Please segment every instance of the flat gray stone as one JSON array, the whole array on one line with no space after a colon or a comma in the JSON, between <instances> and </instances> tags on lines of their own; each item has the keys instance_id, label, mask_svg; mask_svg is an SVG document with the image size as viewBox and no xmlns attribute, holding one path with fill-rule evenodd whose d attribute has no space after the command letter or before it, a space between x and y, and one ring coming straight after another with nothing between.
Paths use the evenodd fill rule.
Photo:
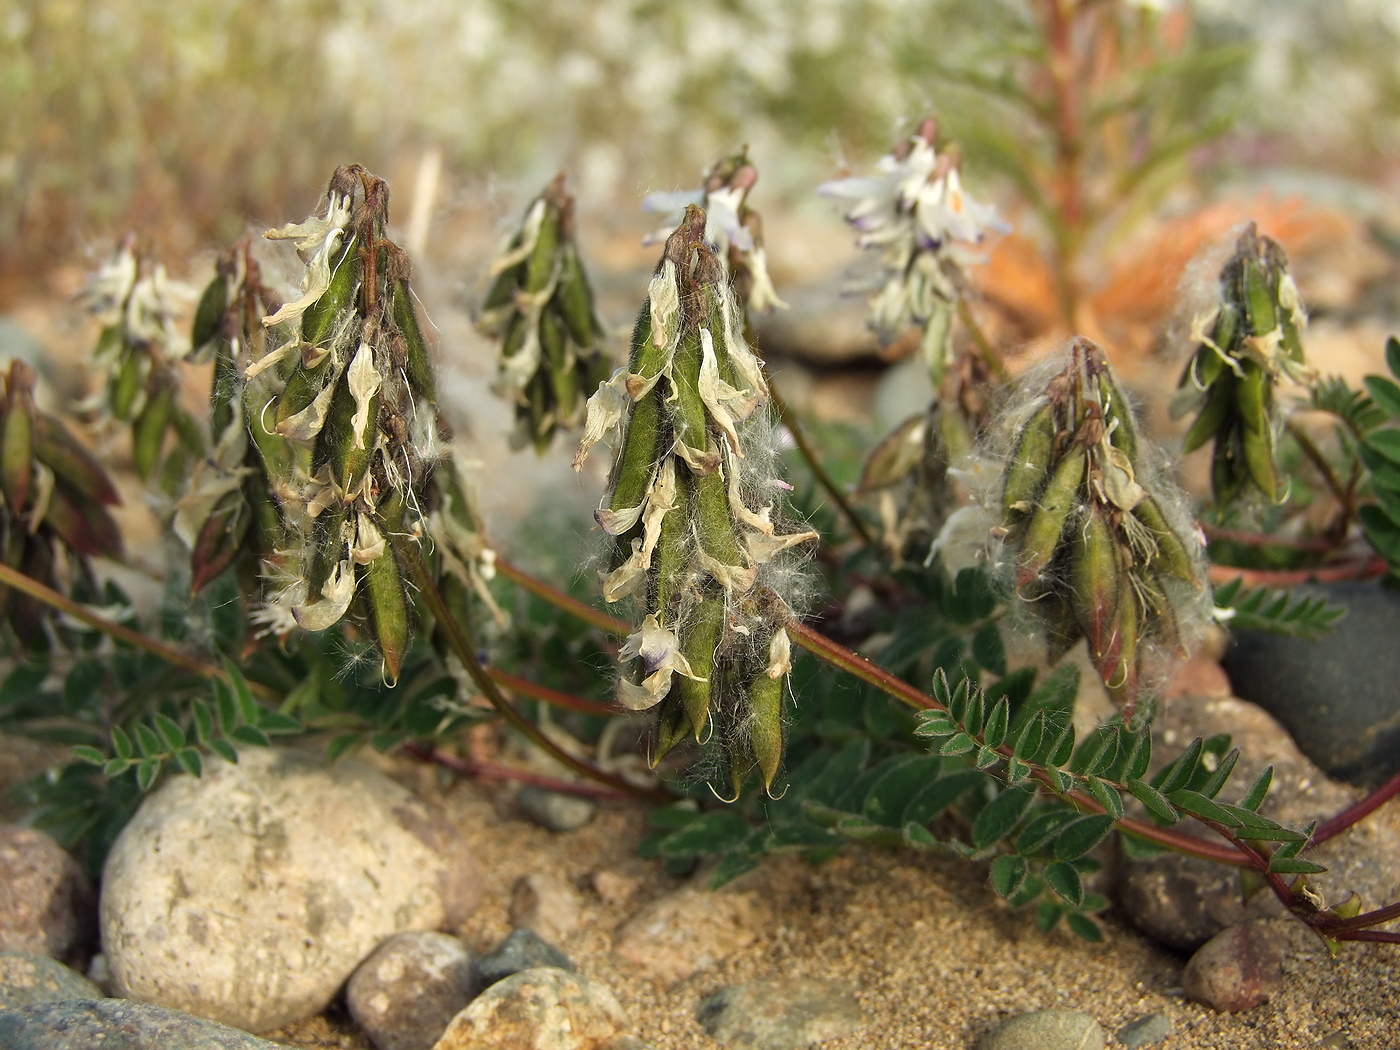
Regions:
<instances>
[{"instance_id":1,"label":"flat gray stone","mask_svg":"<svg viewBox=\"0 0 1400 1050\"><path fill-rule=\"evenodd\" d=\"M562 951L529 929L516 928L491 952L478 958L475 969L478 987L488 987L520 971L540 967L547 967L571 971L577 970L574 962Z\"/></svg>"},{"instance_id":2,"label":"flat gray stone","mask_svg":"<svg viewBox=\"0 0 1400 1050\"><path fill-rule=\"evenodd\" d=\"M48 956L22 952L1 952L0 957L0 1009L5 1009L71 999L98 999L103 997L102 989L85 977Z\"/></svg>"},{"instance_id":3,"label":"flat gray stone","mask_svg":"<svg viewBox=\"0 0 1400 1050\"><path fill-rule=\"evenodd\" d=\"M1115 1035L1116 1041L1129 1050L1156 1044L1168 1038L1172 1033L1171 1022L1165 1014L1158 1012L1138 1018L1122 1026Z\"/></svg>"},{"instance_id":4,"label":"flat gray stone","mask_svg":"<svg viewBox=\"0 0 1400 1050\"><path fill-rule=\"evenodd\" d=\"M120 999L91 999L54 1002L0 1011L0 1045L10 1050L119 1050L279 1050L280 1045L221 1024L151 1004Z\"/></svg>"},{"instance_id":5,"label":"flat gray stone","mask_svg":"<svg viewBox=\"0 0 1400 1050\"><path fill-rule=\"evenodd\" d=\"M1106 1044L1103 1031L1096 1019L1084 1011L1057 1008L1035 1011L1012 1018L1004 1022L984 1038L979 1045L979 1050L1104 1050Z\"/></svg>"},{"instance_id":6,"label":"flat gray stone","mask_svg":"<svg viewBox=\"0 0 1400 1050\"><path fill-rule=\"evenodd\" d=\"M816 1043L851 1035L864 1025L859 1005L850 987L834 981L795 978L784 980L760 981L721 988L703 1000L697 1013L697 1019L711 1037L722 1045L748 1050L794 1050Z\"/></svg>"}]
</instances>

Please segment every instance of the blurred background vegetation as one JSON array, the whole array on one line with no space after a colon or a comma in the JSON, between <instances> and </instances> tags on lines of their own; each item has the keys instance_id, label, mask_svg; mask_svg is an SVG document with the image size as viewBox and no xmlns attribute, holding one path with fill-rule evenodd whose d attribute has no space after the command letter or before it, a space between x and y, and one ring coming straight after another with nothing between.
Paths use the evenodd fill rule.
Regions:
<instances>
[{"instance_id":1,"label":"blurred background vegetation","mask_svg":"<svg viewBox=\"0 0 1400 1050\"><path fill-rule=\"evenodd\" d=\"M439 153L450 193L541 183L563 166L583 201L629 213L643 191L690 186L714 157L746 141L764 174L766 201L799 200L846 163L863 167L930 109L966 147L970 164L1010 170L1023 143L1016 102L997 87L1030 40L1028 4L1008 0L421 0L251 0L237 4L153 0L3 0L0 4L0 308L61 261L102 253L125 229L139 229L178 271L184 257L223 246L253 221L278 221L308 211L333 166L354 159L389 177L404 194L426 154ZM1204 0L1188 6L1159 0L1151 14L1161 32L1219 56L1154 115L1189 129L1229 120L1233 130L1207 152L1183 155L1181 171L1244 176L1257 167L1322 173L1377 185L1393 179L1400 136L1400 6L1389 0ZM1158 88L1145 82L1122 101L1130 117Z\"/></svg>"}]
</instances>

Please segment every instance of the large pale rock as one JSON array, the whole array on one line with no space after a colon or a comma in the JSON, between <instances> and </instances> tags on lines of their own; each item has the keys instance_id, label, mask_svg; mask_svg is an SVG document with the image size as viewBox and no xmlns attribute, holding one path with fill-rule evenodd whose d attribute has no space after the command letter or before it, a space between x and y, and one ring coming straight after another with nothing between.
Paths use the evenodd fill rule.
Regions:
<instances>
[{"instance_id":1,"label":"large pale rock","mask_svg":"<svg viewBox=\"0 0 1400 1050\"><path fill-rule=\"evenodd\" d=\"M613 994L604 986L578 974L554 968L537 968L521 971L491 986L456 1016L436 1044L433 1050L622 1050L637 1044L625 1031L631 1023Z\"/></svg>"},{"instance_id":2,"label":"large pale rock","mask_svg":"<svg viewBox=\"0 0 1400 1050\"><path fill-rule=\"evenodd\" d=\"M386 938L401 931L455 926L479 899L480 876L461 842L434 810L382 774L356 760L329 765L319 757L292 751L248 748L237 765L212 761L202 779L176 776L144 803L111 850L104 873L101 906L102 935L116 995L153 1002L255 1032L267 1031L324 1008L360 962Z\"/></svg>"},{"instance_id":3,"label":"large pale rock","mask_svg":"<svg viewBox=\"0 0 1400 1050\"><path fill-rule=\"evenodd\" d=\"M653 980L668 985L710 967L754 941L769 917L756 893L686 888L652 902L620 926L614 936L614 953L642 970Z\"/></svg>"}]
</instances>

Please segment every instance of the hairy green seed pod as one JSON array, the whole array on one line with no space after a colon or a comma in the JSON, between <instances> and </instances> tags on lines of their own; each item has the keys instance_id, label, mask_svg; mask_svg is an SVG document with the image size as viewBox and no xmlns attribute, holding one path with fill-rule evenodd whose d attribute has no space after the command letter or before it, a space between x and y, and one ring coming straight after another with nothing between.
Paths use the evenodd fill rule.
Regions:
<instances>
[{"instance_id":1,"label":"hairy green seed pod","mask_svg":"<svg viewBox=\"0 0 1400 1050\"><path fill-rule=\"evenodd\" d=\"M1135 507L1131 513L1148 529L1157 546L1157 553L1150 561L1151 567L1167 573L1194 585L1198 584L1195 567L1184 543L1167 521L1154 497L1148 496Z\"/></svg>"},{"instance_id":2,"label":"hairy green seed pod","mask_svg":"<svg viewBox=\"0 0 1400 1050\"><path fill-rule=\"evenodd\" d=\"M1011 524L1023 518L1033 510L1036 501L1048 481L1057 428L1053 404L1047 403L1032 416L1019 433L1006 470L1002 499L1003 519L1006 524Z\"/></svg>"},{"instance_id":3,"label":"hairy green seed pod","mask_svg":"<svg viewBox=\"0 0 1400 1050\"><path fill-rule=\"evenodd\" d=\"M1234 375L1219 375L1208 390L1206 402L1183 438L1182 450L1184 454L1196 450L1214 437L1234 407ZM1218 355L1210 352L1210 356L1218 360Z\"/></svg>"},{"instance_id":4,"label":"hairy green seed pod","mask_svg":"<svg viewBox=\"0 0 1400 1050\"><path fill-rule=\"evenodd\" d=\"M24 380L28 366L17 361L11 364L8 395L3 424L0 428L0 481L11 510L16 515L23 512L28 502L33 470L34 446L34 408L29 386Z\"/></svg>"},{"instance_id":5,"label":"hairy green seed pod","mask_svg":"<svg viewBox=\"0 0 1400 1050\"><path fill-rule=\"evenodd\" d=\"M53 471L56 478L66 484L85 499L108 505L118 505L121 501L119 493L100 463L57 421L41 413L35 413L32 436L35 459Z\"/></svg>"},{"instance_id":6,"label":"hairy green seed pod","mask_svg":"<svg viewBox=\"0 0 1400 1050\"><path fill-rule=\"evenodd\" d=\"M133 462L139 477L147 480L159 459L174 405L175 389L172 382L162 382L155 392L148 396L146 404L136 421L133 432Z\"/></svg>"},{"instance_id":7,"label":"hairy green seed pod","mask_svg":"<svg viewBox=\"0 0 1400 1050\"><path fill-rule=\"evenodd\" d=\"M1075 507L1084 478L1086 454L1082 446L1075 444L1068 449L1057 465L1026 525L1021 541L1017 570L1018 589L1038 577L1053 558L1066 524Z\"/></svg>"},{"instance_id":8,"label":"hairy green seed pod","mask_svg":"<svg viewBox=\"0 0 1400 1050\"><path fill-rule=\"evenodd\" d=\"M330 282L324 294L306 308L302 316L302 339L311 346L321 346L334 329L344 311L351 308L359 287L363 268L357 249L356 238L347 235L333 266Z\"/></svg>"},{"instance_id":9,"label":"hairy green seed pod","mask_svg":"<svg viewBox=\"0 0 1400 1050\"><path fill-rule=\"evenodd\" d=\"M1117 626L1124 571L1124 556L1119 547L1115 531L1107 519L1107 513L1099 504L1093 504L1070 534L1070 563L1074 610L1093 657L1098 660L1107 651Z\"/></svg>"},{"instance_id":10,"label":"hairy green seed pod","mask_svg":"<svg viewBox=\"0 0 1400 1050\"><path fill-rule=\"evenodd\" d=\"M780 767L783 753L783 735L782 714L784 683L783 677L771 677L765 673L757 673L749 687L748 697L750 713L749 730L749 746L762 777L764 789L770 792Z\"/></svg>"},{"instance_id":11,"label":"hairy green seed pod","mask_svg":"<svg viewBox=\"0 0 1400 1050\"><path fill-rule=\"evenodd\" d=\"M112 383L110 398L110 405L113 417L120 421L128 421L135 410L142 390L149 363L146 357L133 348L128 348L123 351L120 365Z\"/></svg>"},{"instance_id":12,"label":"hairy green seed pod","mask_svg":"<svg viewBox=\"0 0 1400 1050\"><path fill-rule=\"evenodd\" d=\"M691 616L681 627L681 648L696 678L680 677L676 686L697 741L704 739L708 734L713 679L716 673L716 655L724 625L725 616L723 599L712 595L703 599Z\"/></svg>"}]
</instances>

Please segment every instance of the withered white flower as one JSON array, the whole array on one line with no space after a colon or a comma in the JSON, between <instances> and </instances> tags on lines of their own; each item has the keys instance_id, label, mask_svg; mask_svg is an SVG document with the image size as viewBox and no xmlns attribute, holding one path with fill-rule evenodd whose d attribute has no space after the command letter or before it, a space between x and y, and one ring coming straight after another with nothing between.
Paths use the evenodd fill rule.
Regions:
<instances>
[{"instance_id":1,"label":"withered white flower","mask_svg":"<svg viewBox=\"0 0 1400 1050\"><path fill-rule=\"evenodd\" d=\"M640 658L643 664L644 679L639 685L624 678L619 681L617 694L620 702L630 710L644 710L653 706L666 696L670 689L674 675L679 674L696 681L706 681L694 673L688 660L681 651L680 643L675 631L661 625L656 614L647 614L639 630L628 636L618 654L624 660Z\"/></svg>"}]
</instances>

